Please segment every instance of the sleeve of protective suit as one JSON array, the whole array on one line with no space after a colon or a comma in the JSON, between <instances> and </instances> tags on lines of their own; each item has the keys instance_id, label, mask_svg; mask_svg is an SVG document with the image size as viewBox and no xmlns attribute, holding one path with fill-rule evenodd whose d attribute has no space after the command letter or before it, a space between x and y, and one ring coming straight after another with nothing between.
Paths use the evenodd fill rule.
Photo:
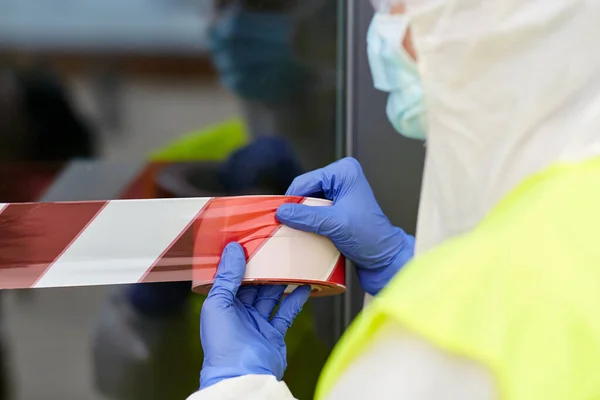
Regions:
<instances>
[{"instance_id":1,"label":"sleeve of protective suit","mask_svg":"<svg viewBox=\"0 0 600 400\"><path fill-rule=\"evenodd\" d=\"M273 375L246 375L240 377L227 379L191 395L187 400L236 400L240 399L247 400L296 400L285 383L278 381Z\"/></svg>"},{"instance_id":2,"label":"sleeve of protective suit","mask_svg":"<svg viewBox=\"0 0 600 400\"><path fill-rule=\"evenodd\" d=\"M403 399L414 400L496 400L497 396L492 377L486 370L469 360L448 354L434 347L425 340L406 331L397 325L387 323L381 327L372 344L347 370L334 387L326 400L349 400L371 398L377 392L377 398L381 400ZM268 375L249 375L222 381L215 385L190 396L187 400L224 400L237 399L256 400L260 399L273 400L289 400L294 399L285 384Z\"/></svg>"}]
</instances>

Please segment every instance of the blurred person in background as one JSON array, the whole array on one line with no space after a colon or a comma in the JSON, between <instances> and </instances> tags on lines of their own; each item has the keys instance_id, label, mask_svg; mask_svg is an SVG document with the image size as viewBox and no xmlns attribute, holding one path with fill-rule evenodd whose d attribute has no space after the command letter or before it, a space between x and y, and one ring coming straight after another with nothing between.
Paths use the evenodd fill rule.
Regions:
<instances>
[{"instance_id":1,"label":"blurred person in background","mask_svg":"<svg viewBox=\"0 0 600 400\"><path fill-rule=\"evenodd\" d=\"M312 0L268 0L217 0L213 25L208 34L209 49L223 85L238 97L244 118L251 132L261 135L275 135L289 140L304 168L312 169L332 162L335 152L335 141L336 116L335 112L337 70L337 5L336 1Z\"/></svg>"},{"instance_id":2,"label":"blurred person in background","mask_svg":"<svg viewBox=\"0 0 600 400\"><path fill-rule=\"evenodd\" d=\"M51 68L35 65L21 67L0 69L0 202L13 202L36 201L63 164L75 158L90 158L96 155L96 143L95 134L90 124L74 106L68 87L60 76Z\"/></svg>"},{"instance_id":3,"label":"blurred person in background","mask_svg":"<svg viewBox=\"0 0 600 400\"><path fill-rule=\"evenodd\" d=\"M75 108L68 87L57 72L48 67L35 66L0 69L0 126L3 143L0 154L3 162L61 162L75 158L90 158L96 154L94 133L90 125Z\"/></svg>"},{"instance_id":4,"label":"blurred person in background","mask_svg":"<svg viewBox=\"0 0 600 400\"><path fill-rule=\"evenodd\" d=\"M387 116L401 134L428 141L416 240L391 224L380 208L358 162L350 157L296 178L287 193L302 196L322 195L334 202L333 207L311 207L291 203L278 208L277 219L290 227L327 236L355 265L361 286L375 298L356 319L334 350L321 376L315 398L334 400L360 399L461 400L583 400L600 398L600 328L598 317L600 306L600 255L596 232L600 223L600 52L596 51L600 14L600 2L587 0L557 1L381 0L368 34L368 51L375 86L388 92ZM274 316L261 304L260 289L240 285L245 271L245 256L242 247L233 242L225 248L213 286L201 313L201 338L205 355L199 390L188 400L263 399L290 400L294 398L282 379L286 366L285 334L309 293L302 287L282 301Z\"/></svg>"},{"instance_id":5,"label":"blurred person in background","mask_svg":"<svg viewBox=\"0 0 600 400\"><path fill-rule=\"evenodd\" d=\"M214 18L208 34L210 53L223 85L237 97L244 118L225 122L187 135L151 156L154 161L176 162L191 161L200 165L205 162L221 163L218 174L221 195L246 194L283 194L293 179L304 170L326 164L335 158L337 29L337 6L335 1L316 0L304 1L271 0L267 1L216 1ZM102 311L94 339L93 356L96 387L104 396L117 400L184 398L197 388L197 378L203 358L202 350L197 340L199 333L197 319L204 297L192 294L190 282L140 284L114 290ZM319 371L333 344L333 299L317 299L314 306L306 308L290 332L290 365L288 381L296 396L302 399L312 398ZM207 189L199 183L198 189Z\"/></svg>"},{"instance_id":6,"label":"blurred person in background","mask_svg":"<svg viewBox=\"0 0 600 400\"><path fill-rule=\"evenodd\" d=\"M13 202L29 202L38 201L64 164L75 158L90 158L96 155L95 136L92 127L81 113L74 107L69 90L63 79L51 68L39 66L0 68L0 203ZM12 398L12 392L8 356L9 348L3 327L4 321L0 319L0 399Z\"/></svg>"}]
</instances>

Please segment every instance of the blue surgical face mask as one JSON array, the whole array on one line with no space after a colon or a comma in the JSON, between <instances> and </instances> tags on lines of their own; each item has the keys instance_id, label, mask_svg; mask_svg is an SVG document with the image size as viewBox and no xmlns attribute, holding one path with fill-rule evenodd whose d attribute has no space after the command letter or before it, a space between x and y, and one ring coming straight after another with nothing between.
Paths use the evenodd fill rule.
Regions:
<instances>
[{"instance_id":1,"label":"blue surgical face mask","mask_svg":"<svg viewBox=\"0 0 600 400\"><path fill-rule=\"evenodd\" d=\"M426 108L424 103L423 90L420 77L414 61L402 46L402 42L408 28L407 20L405 15L398 15L376 14L371 23L367 37L367 51L375 88L389 93L386 111L388 118L395 129L405 137L422 140L426 140Z\"/></svg>"},{"instance_id":2,"label":"blue surgical face mask","mask_svg":"<svg viewBox=\"0 0 600 400\"><path fill-rule=\"evenodd\" d=\"M248 11L237 7L231 7L220 13L217 19L211 27L208 34L209 48L213 57L213 62L219 73L224 86L244 99L261 101L268 104L284 102L298 94L306 85L306 71L295 59L292 48L292 39L294 23L291 17L285 13Z\"/></svg>"}]
</instances>

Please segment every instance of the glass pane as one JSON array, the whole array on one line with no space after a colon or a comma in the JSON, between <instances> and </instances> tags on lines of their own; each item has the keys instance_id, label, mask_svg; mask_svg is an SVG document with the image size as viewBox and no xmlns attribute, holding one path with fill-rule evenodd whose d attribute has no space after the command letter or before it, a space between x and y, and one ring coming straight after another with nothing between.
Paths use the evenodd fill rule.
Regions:
<instances>
[{"instance_id":1,"label":"glass pane","mask_svg":"<svg viewBox=\"0 0 600 400\"><path fill-rule=\"evenodd\" d=\"M199 336L199 312L204 298L190 290L192 226L178 220L180 213L191 212L178 202L174 217L156 212L168 225L182 223L182 234L165 244L166 229L145 229L152 202L107 217L107 200L283 194L295 176L333 161L343 154L343 3L327 0L142 0L128 1L106 0L0 0L0 284L3 313L0 317L0 399L182 399L196 390L203 357ZM285 379L298 399L311 399L318 374L341 330L341 300L330 297L311 300L288 334L288 368ZM124 255L149 248L164 249L152 257L118 262ZM69 205L24 206L29 202L87 202L76 210ZM106 276L116 276L134 284L106 285ZM86 232L93 228L104 234L92 242ZM159 282L166 276L179 282Z\"/></svg>"}]
</instances>

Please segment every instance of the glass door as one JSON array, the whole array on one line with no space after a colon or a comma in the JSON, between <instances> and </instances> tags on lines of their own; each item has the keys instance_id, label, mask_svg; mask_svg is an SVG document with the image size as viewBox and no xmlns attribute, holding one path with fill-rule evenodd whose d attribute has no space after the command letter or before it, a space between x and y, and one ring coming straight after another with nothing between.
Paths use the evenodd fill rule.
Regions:
<instances>
[{"instance_id":1,"label":"glass door","mask_svg":"<svg viewBox=\"0 0 600 400\"><path fill-rule=\"evenodd\" d=\"M181 198L251 194L283 194L295 176L330 163L344 154L344 43L345 1L324 0L138 0L134 1L0 0L0 269L0 287L27 287L31 289L1 289L0 347L0 400L48 398L81 399L182 399L196 390L203 357L199 336L199 315L203 297L192 292L189 280L161 283L146 279L156 260L163 270L185 268L180 248L168 248L175 256L137 262L138 283L114 285L87 282L92 286L38 289L53 276L49 267L61 261L66 282L78 263L65 264L64 252L81 232L102 219L107 207L97 205L113 199ZM288 335L289 366L285 378L298 399L311 399L318 373L344 326L342 297L311 300ZM26 202L66 202L90 202L81 212L21 213L16 205ZM109 235L94 245L85 265L99 264L112 257ZM143 234L151 242L161 236L130 225L123 214L122 231ZM120 272L134 274L126 259ZM42 219L49 230L31 228Z\"/></svg>"}]
</instances>

